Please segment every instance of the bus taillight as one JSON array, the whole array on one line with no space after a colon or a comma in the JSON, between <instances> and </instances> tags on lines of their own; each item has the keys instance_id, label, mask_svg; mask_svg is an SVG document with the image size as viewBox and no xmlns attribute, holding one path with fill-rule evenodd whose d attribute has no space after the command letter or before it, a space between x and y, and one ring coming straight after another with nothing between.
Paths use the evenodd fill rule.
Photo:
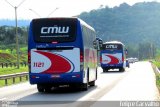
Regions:
<instances>
[{"instance_id":1,"label":"bus taillight","mask_svg":"<svg viewBox=\"0 0 160 107\"><path fill-rule=\"evenodd\" d=\"M122 60L124 63L124 57L122 55Z\"/></svg>"},{"instance_id":2,"label":"bus taillight","mask_svg":"<svg viewBox=\"0 0 160 107\"><path fill-rule=\"evenodd\" d=\"M28 52L28 62L30 65L31 61L31 52Z\"/></svg>"},{"instance_id":3,"label":"bus taillight","mask_svg":"<svg viewBox=\"0 0 160 107\"><path fill-rule=\"evenodd\" d=\"M100 56L100 63L102 63L102 56Z\"/></svg>"},{"instance_id":4,"label":"bus taillight","mask_svg":"<svg viewBox=\"0 0 160 107\"><path fill-rule=\"evenodd\" d=\"M80 62L83 62L84 61L84 57L83 52L80 52Z\"/></svg>"},{"instance_id":5,"label":"bus taillight","mask_svg":"<svg viewBox=\"0 0 160 107\"><path fill-rule=\"evenodd\" d=\"M83 64L84 60L84 57L83 52L80 52L80 71L83 71L84 66L84 62Z\"/></svg>"}]
</instances>

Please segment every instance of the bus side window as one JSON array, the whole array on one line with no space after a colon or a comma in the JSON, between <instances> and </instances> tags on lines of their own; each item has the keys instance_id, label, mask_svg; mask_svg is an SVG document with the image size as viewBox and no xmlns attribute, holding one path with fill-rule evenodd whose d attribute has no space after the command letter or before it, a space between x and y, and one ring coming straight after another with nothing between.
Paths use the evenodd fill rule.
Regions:
<instances>
[{"instance_id":1,"label":"bus side window","mask_svg":"<svg viewBox=\"0 0 160 107\"><path fill-rule=\"evenodd\" d=\"M128 55L128 51L129 50L125 49L125 54Z\"/></svg>"},{"instance_id":2,"label":"bus side window","mask_svg":"<svg viewBox=\"0 0 160 107\"><path fill-rule=\"evenodd\" d=\"M97 41L95 39L93 42L93 46L96 50L97 48Z\"/></svg>"},{"instance_id":3,"label":"bus side window","mask_svg":"<svg viewBox=\"0 0 160 107\"><path fill-rule=\"evenodd\" d=\"M99 44L100 50L102 49L103 45L103 41L101 40L99 40Z\"/></svg>"}]
</instances>

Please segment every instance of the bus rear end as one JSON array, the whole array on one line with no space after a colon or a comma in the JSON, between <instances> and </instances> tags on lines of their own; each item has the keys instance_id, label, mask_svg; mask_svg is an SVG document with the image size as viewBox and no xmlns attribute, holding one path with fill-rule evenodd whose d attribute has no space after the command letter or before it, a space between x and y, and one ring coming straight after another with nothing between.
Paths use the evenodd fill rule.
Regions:
<instances>
[{"instance_id":1,"label":"bus rear end","mask_svg":"<svg viewBox=\"0 0 160 107\"><path fill-rule=\"evenodd\" d=\"M83 61L83 52L81 40L82 40L80 32L77 32L77 29L80 29L78 25L79 21L75 18L48 18L50 19L45 18L45 19L33 19L30 25L28 49L29 72L30 79L30 83L33 84L37 84L37 87L39 92L48 91L50 90L52 86L58 86L60 85L82 83L83 81L83 72L81 71L81 67L84 64L80 62Z\"/></svg>"},{"instance_id":2,"label":"bus rear end","mask_svg":"<svg viewBox=\"0 0 160 107\"><path fill-rule=\"evenodd\" d=\"M120 69L118 70L123 71L125 67L124 64L125 66L125 60L124 62L125 58L123 49L123 45L122 44L106 43L105 44L104 43L101 51L100 54L100 60L101 66L103 70L103 72L105 72L109 70L110 69Z\"/></svg>"}]
</instances>

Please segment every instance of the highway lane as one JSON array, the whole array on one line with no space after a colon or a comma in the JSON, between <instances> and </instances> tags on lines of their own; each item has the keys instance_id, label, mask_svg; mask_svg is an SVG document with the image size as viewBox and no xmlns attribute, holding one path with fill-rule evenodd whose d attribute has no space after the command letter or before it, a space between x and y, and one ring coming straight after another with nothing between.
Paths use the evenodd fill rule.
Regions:
<instances>
[{"instance_id":1,"label":"highway lane","mask_svg":"<svg viewBox=\"0 0 160 107\"><path fill-rule=\"evenodd\" d=\"M4 87L5 88L0 88L0 93L1 91L0 98L1 100L18 101L24 101L28 103L29 104L37 105L40 106L47 103L47 106L50 103L54 103L54 105L57 104L57 106L61 105L62 106L64 105L65 107L69 105L71 106L71 104L75 106L75 104L77 105L78 104L72 102L79 101L80 104L79 105L84 104L80 102L87 101L96 101L109 91L123 78L128 74L129 70L128 68L126 71L127 72L117 72L115 71L107 73L103 73L101 68L99 68L98 71L98 79L96 82L96 86L92 87L89 88L88 91L78 91L73 89L67 88L61 88L50 93L39 93L36 88L36 85L31 85L28 83L29 82L16 85ZM29 102L31 101L36 101L34 102ZM43 103L44 104L39 104L39 103ZM61 102L56 102L59 101ZM39 102L36 102L37 101Z\"/></svg>"},{"instance_id":2,"label":"highway lane","mask_svg":"<svg viewBox=\"0 0 160 107\"><path fill-rule=\"evenodd\" d=\"M103 101L107 101L105 100L114 101L123 101L121 100L128 101L155 101L159 99L159 95L158 90L156 86L156 78L153 70L151 66L151 63L147 62L135 62L137 63L133 64L130 70L130 73L119 83L108 93L100 99L98 100Z\"/></svg>"},{"instance_id":3,"label":"highway lane","mask_svg":"<svg viewBox=\"0 0 160 107\"><path fill-rule=\"evenodd\" d=\"M29 82L16 85L4 87L5 88L0 88L0 100L20 101L24 102L23 101L27 102L27 104L39 104L39 106L44 106L44 104L51 105L54 103L54 105L67 107L68 106L82 106L84 103L84 101L92 101L88 103L87 102L87 106L92 106L95 102L93 101L112 101L133 100L157 100L158 95L158 91L156 87L155 86L155 77L153 71L149 62L138 62L130 65L132 66L124 72L111 71L106 73L103 73L101 68L98 69L98 79L96 82L96 86L94 87L90 87L88 91L77 91L77 90L64 87L58 89L50 93L38 93L37 88L36 90L36 85L31 85L28 83ZM36 101L34 102L29 102L31 101ZM75 103L72 102L79 101Z\"/></svg>"},{"instance_id":4,"label":"highway lane","mask_svg":"<svg viewBox=\"0 0 160 107\"><path fill-rule=\"evenodd\" d=\"M73 89L67 88L61 88L50 93L38 93L37 88L36 90L36 85L30 85L27 81L27 83L18 84L18 85L9 86L2 88L0 88L0 90L2 93L1 95L0 93L0 98L5 98L11 100L31 101L54 101L74 101L76 100L81 101L86 100L87 97L89 99L89 96L93 96L92 97L90 100L94 100L93 99L94 92L95 93L102 91L104 89L109 90L114 85L122 78L128 73L126 72L117 72L115 71L107 73L103 73L101 68L99 68L98 71L98 79L96 82L96 86L94 87L90 87L88 91L78 91ZM105 94L101 95L102 96Z\"/></svg>"}]
</instances>

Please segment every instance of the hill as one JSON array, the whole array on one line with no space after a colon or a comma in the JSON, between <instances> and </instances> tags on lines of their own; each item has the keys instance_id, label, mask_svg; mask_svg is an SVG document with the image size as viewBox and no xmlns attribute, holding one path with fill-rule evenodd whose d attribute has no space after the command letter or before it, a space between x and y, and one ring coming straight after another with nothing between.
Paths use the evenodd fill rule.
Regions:
<instances>
[{"instance_id":1,"label":"hill","mask_svg":"<svg viewBox=\"0 0 160 107\"><path fill-rule=\"evenodd\" d=\"M132 6L129 5L125 3L122 4L118 7L111 8L107 7L103 8L99 8L98 10L93 10L87 13L88 12L85 12L79 15L79 17L94 27L97 32L98 36L102 38L105 41L113 40L117 40L121 41L126 44L132 46L137 46L141 43L151 43L155 45L157 46L155 47L160 47L160 3L154 2L144 2L142 3L138 3Z\"/></svg>"},{"instance_id":2,"label":"hill","mask_svg":"<svg viewBox=\"0 0 160 107\"><path fill-rule=\"evenodd\" d=\"M12 49L8 49L2 50L0 48L0 64L3 63L16 63L17 61L17 57L16 50L14 49L10 50ZM27 57L28 59L27 55L28 57L27 52L27 47L22 47L24 48L20 48L20 62L27 62Z\"/></svg>"},{"instance_id":3,"label":"hill","mask_svg":"<svg viewBox=\"0 0 160 107\"><path fill-rule=\"evenodd\" d=\"M143 3L138 3L131 6L125 3L124 3L117 7L110 8L106 6L107 7L99 8L99 9L88 12L81 13L78 17L79 17L89 24L94 27L97 33L98 37L102 38L105 43L105 41L114 40L118 40L124 43L127 47L129 51L129 56L143 58L141 59L155 57L155 54L158 48L160 51L160 3L154 2L141 2ZM15 45L15 40L14 31L15 33L14 27L10 27L15 25L14 24L14 20L10 21L11 20L1 20L0 23L0 48L5 50L7 45L11 50ZM18 24L19 28L18 32L19 36L19 40L20 46L27 45L28 26L30 21L28 20L24 20L20 21L19 19ZM1 25L6 25L4 26ZM26 26L24 27L21 26Z\"/></svg>"}]
</instances>

